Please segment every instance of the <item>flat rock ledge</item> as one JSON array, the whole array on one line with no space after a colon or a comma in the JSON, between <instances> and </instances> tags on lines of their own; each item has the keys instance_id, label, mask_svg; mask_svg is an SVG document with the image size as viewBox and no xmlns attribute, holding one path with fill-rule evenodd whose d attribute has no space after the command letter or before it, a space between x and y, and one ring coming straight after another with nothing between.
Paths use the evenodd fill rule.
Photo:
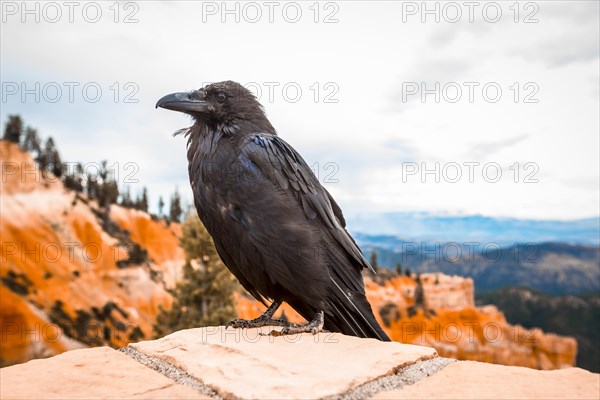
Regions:
<instances>
[{"instance_id":1,"label":"flat rock ledge","mask_svg":"<svg viewBox=\"0 0 600 400\"><path fill-rule=\"evenodd\" d=\"M180 331L157 340L135 343L119 351L104 347L69 351L57 356L0 369L0 399L7 399L233 399L413 399L418 398L473 399L600 399L600 376L578 368L550 371L541 371L519 367L510 367L438 357L434 348L357 338L336 333L304 334L285 337L264 336L270 329L227 330L223 327L206 327Z\"/></svg>"}]
</instances>

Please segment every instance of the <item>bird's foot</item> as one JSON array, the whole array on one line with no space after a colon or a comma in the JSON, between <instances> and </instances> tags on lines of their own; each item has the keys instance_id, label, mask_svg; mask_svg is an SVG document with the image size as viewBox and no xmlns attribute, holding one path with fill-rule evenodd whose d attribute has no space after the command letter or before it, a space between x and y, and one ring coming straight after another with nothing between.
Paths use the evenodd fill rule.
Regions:
<instances>
[{"instance_id":1,"label":"bird's foot","mask_svg":"<svg viewBox=\"0 0 600 400\"><path fill-rule=\"evenodd\" d=\"M314 335L320 332L323 332L324 320L324 315L323 311L319 311L312 320L308 323L304 325L290 324L286 326L279 331L272 330L270 333L271 336L280 336L291 335L301 333L310 333Z\"/></svg>"},{"instance_id":2,"label":"bird's foot","mask_svg":"<svg viewBox=\"0 0 600 400\"><path fill-rule=\"evenodd\" d=\"M282 319L273 319L273 316L282 303L279 301L274 301L261 316L252 320L246 320L239 318L234 319L228 322L226 326L226 329L230 327L246 329L247 328L257 328L267 326L283 326L294 325L296 324L291 324L287 321Z\"/></svg>"},{"instance_id":3,"label":"bird's foot","mask_svg":"<svg viewBox=\"0 0 600 400\"><path fill-rule=\"evenodd\" d=\"M262 315L256 319L250 320L246 320L239 318L234 319L228 322L226 326L226 329L230 327L237 328L247 329L248 328L257 328L267 326L281 326L285 327L292 326L300 326L292 323L282 319L275 319L267 317Z\"/></svg>"}]
</instances>

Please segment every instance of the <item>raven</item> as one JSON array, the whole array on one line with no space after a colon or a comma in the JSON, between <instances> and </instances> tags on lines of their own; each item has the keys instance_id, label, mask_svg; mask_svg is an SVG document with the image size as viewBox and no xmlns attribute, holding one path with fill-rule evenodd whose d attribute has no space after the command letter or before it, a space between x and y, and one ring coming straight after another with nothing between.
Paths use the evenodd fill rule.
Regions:
<instances>
[{"instance_id":1,"label":"raven","mask_svg":"<svg viewBox=\"0 0 600 400\"><path fill-rule=\"evenodd\" d=\"M155 106L192 115L195 124L174 133L187 135L188 172L198 215L212 237L218 253L224 263L246 290L265 305L272 301L263 315L253 320L234 319L226 325L236 328L267 326L282 326L281 331L272 331L273 336L306 332L315 334L324 329L360 337L390 341L378 323L366 298L361 269L366 268L374 272L357 245L345 228L346 223L341 209L298 152L278 136L257 99L250 91L232 80L208 85L198 90L165 95ZM309 322L303 326L272 318L282 302L286 302Z\"/></svg>"}]
</instances>

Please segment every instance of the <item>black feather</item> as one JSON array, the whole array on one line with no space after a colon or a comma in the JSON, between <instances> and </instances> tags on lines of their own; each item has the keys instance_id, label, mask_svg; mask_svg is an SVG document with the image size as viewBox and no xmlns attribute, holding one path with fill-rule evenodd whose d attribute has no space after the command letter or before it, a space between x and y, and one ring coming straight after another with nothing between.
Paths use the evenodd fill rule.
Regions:
<instances>
[{"instance_id":1,"label":"black feather","mask_svg":"<svg viewBox=\"0 0 600 400\"><path fill-rule=\"evenodd\" d=\"M361 270L371 267L346 229L342 210L318 180L302 157L291 146L278 136L253 95L238 84L229 81L207 86L193 95L204 100L208 106L197 112L185 110L197 120L189 130L188 149L189 173L197 212L214 240L216 248L223 261L244 287L257 299L266 304L267 300L285 301L309 321L319 311L325 311L325 329L356 336L390 340L377 322L366 298ZM228 94L226 102L217 103L212 94L220 90Z\"/></svg>"}]
</instances>

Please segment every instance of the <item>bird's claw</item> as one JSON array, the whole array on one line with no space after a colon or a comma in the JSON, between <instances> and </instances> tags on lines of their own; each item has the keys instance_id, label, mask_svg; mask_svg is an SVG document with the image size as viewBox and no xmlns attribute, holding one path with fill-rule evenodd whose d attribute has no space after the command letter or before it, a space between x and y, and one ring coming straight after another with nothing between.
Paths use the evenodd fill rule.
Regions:
<instances>
[{"instance_id":1,"label":"bird's claw","mask_svg":"<svg viewBox=\"0 0 600 400\"><path fill-rule=\"evenodd\" d=\"M282 319L272 319L270 314L264 315L252 320L246 320L239 318L233 319L226 324L226 329L230 327L246 329L247 328L256 328L266 326L283 326L280 331L273 330L267 335L276 337L302 333L309 333L315 335L323 330L324 322L324 315L323 311L319 311L311 321L304 325L300 325L288 322Z\"/></svg>"},{"instance_id":2,"label":"bird's claw","mask_svg":"<svg viewBox=\"0 0 600 400\"><path fill-rule=\"evenodd\" d=\"M283 327L279 333L279 336L283 336L292 334L292 330L291 327Z\"/></svg>"},{"instance_id":3,"label":"bird's claw","mask_svg":"<svg viewBox=\"0 0 600 400\"><path fill-rule=\"evenodd\" d=\"M315 335L321 332L317 327L308 327L304 326L298 327L293 327L283 327L280 331L274 330L263 336L270 336L277 337L303 333L309 333Z\"/></svg>"},{"instance_id":4,"label":"bird's claw","mask_svg":"<svg viewBox=\"0 0 600 400\"><path fill-rule=\"evenodd\" d=\"M245 329L252 328L257 328L265 326L273 325L277 325L278 320L274 320L261 316L257 318L252 320L247 320L239 318L234 319L230 321L226 324L226 329L230 327L237 328Z\"/></svg>"},{"instance_id":5,"label":"bird's claw","mask_svg":"<svg viewBox=\"0 0 600 400\"><path fill-rule=\"evenodd\" d=\"M251 321L246 320L239 318L237 318L230 321L226 324L226 330L230 327L235 328L233 329L240 328L247 328L251 325Z\"/></svg>"},{"instance_id":6,"label":"bird's claw","mask_svg":"<svg viewBox=\"0 0 600 400\"><path fill-rule=\"evenodd\" d=\"M323 331L324 321L324 315L322 311L320 311L313 320L308 323L304 325L291 324L283 327L280 331L273 330L268 334L276 337L280 336L291 335L301 333L309 333L315 335Z\"/></svg>"}]
</instances>

